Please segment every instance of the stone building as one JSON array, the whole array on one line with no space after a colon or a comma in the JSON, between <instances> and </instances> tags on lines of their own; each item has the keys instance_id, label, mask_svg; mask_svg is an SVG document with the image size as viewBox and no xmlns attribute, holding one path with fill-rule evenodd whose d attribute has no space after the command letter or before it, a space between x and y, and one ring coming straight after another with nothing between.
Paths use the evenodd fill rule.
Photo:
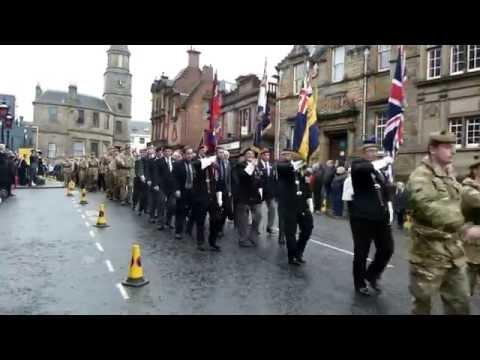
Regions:
<instances>
[{"instance_id":1,"label":"stone building","mask_svg":"<svg viewBox=\"0 0 480 360\"><path fill-rule=\"evenodd\" d=\"M241 150L253 145L257 114L258 99L261 81L255 74L250 74L245 76L241 76L236 79L236 84L233 90L224 92L222 98L222 141L220 141L220 145L230 151L231 156L236 156ZM270 117L272 124L271 128L266 132L262 138L262 147L268 147L273 149L274 141L275 106L276 90L277 84L269 82L267 87L268 103L270 107Z\"/></svg>"},{"instance_id":2,"label":"stone building","mask_svg":"<svg viewBox=\"0 0 480 360\"><path fill-rule=\"evenodd\" d=\"M122 146L130 142L129 129L129 123L131 116L131 82L132 76L129 71L129 65L130 53L126 45L112 45L107 52L108 56L108 62L104 78L104 90L102 98L80 94L75 85L70 85L67 92L50 90L42 91L41 87L37 84L34 105L34 125L39 126L39 137L37 146L45 154L49 154L49 158L55 159L70 156L81 157L94 152L99 157L111 144Z\"/></svg>"},{"instance_id":3,"label":"stone building","mask_svg":"<svg viewBox=\"0 0 480 360\"><path fill-rule=\"evenodd\" d=\"M146 148L151 141L151 126L150 122L138 121L129 121L130 133L130 143L131 149L141 150Z\"/></svg>"},{"instance_id":4,"label":"stone building","mask_svg":"<svg viewBox=\"0 0 480 360\"><path fill-rule=\"evenodd\" d=\"M198 146L205 130L208 126L207 120L210 100L212 96L214 74L212 66L204 66L200 70L199 63L200 52L190 48L188 52L188 64L173 80L164 75L159 80L155 80L151 86L152 100L152 145L157 146L169 145L181 147L187 145L194 147Z\"/></svg>"},{"instance_id":5,"label":"stone building","mask_svg":"<svg viewBox=\"0 0 480 360\"><path fill-rule=\"evenodd\" d=\"M298 95L307 69L313 69L312 87L318 89L317 115L320 134L318 160L323 161L330 159L349 158L355 156L363 138L375 136L381 148L387 116L388 100L392 76L396 64L398 45L295 45L290 53L277 67L280 78L280 83L277 100L280 111L280 146L290 146L298 103ZM458 138L456 165L459 173L465 173L467 164L480 144L480 45L454 45L405 45L408 76L406 85L407 105L405 115L405 141L395 162L395 173L400 178L406 178L426 153L426 144L429 133L447 128L456 133Z\"/></svg>"}]
</instances>

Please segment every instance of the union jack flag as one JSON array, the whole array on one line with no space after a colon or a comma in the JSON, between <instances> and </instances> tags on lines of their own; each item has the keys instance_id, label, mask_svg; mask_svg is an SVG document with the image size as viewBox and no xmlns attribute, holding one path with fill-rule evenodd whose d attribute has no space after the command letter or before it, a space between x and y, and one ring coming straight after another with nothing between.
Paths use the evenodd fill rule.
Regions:
<instances>
[{"instance_id":1,"label":"union jack flag","mask_svg":"<svg viewBox=\"0 0 480 360\"><path fill-rule=\"evenodd\" d=\"M383 143L384 150L393 158L403 143L404 123L404 109L406 105L405 87L405 83L407 79L406 60L403 46L400 46L398 52L395 74L392 80L392 85L390 93L388 108L388 119L385 128Z\"/></svg>"}]
</instances>

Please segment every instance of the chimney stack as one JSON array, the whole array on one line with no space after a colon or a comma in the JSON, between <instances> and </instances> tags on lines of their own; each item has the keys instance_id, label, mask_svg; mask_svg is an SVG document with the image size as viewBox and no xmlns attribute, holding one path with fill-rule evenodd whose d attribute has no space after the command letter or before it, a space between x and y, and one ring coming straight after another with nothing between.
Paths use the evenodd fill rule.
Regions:
<instances>
[{"instance_id":1,"label":"chimney stack","mask_svg":"<svg viewBox=\"0 0 480 360\"><path fill-rule=\"evenodd\" d=\"M38 85L37 83L36 88L36 94L35 99L38 100L42 94L42 90L39 83Z\"/></svg>"},{"instance_id":2,"label":"chimney stack","mask_svg":"<svg viewBox=\"0 0 480 360\"><path fill-rule=\"evenodd\" d=\"M77 86L73 84L70 84L68 90L69 88L68 94L69 92L69 97L74 98L77 96Z\"/></svg>"},{"instance_id":3,"label":"chimney stack","mask_svg":"<svg viewBox=\"0 0 480 360\"><path fill-rule=\"evenodd\" d=\"M189 58L188 67L197 68L199 68L199 58L200 52L195 50L192 47L191 49L187 51Z\"/></svg>"}]
</instances>

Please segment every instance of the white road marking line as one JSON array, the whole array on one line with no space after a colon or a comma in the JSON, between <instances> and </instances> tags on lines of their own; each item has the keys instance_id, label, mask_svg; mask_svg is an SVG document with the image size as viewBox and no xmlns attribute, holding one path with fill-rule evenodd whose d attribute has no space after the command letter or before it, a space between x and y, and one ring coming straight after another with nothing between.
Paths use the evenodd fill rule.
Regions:
<instances>
[{"instance_id":1,"label":"white road marking line","mask_svg":"<svg viewBox=\"0 0 480 360\"><path fill-rule=\"evenodd\" d=\"M121 283L117 283L116 286L119 290L121 294L121 296L125 299L123 300L128 300L129 298L127 291L125 289Z\"/></svg>"},{"instance_id":2,"label":"white road marking line","mask_svg":"<svg viewBox=\"0 0 480 360\"><path fill-rule=\"evenodd\" d=\"M316 244L344 253L349 255L354 256L354 253L350 251L339 248L322 242L315 240L311 239L310 241ZM390 264L388 264L387 267L390 268L394 268L394 266ZM369 258L366 259L370 262L372 262L373 261Z\"/></svg>"},{"instance_id":3,"label":"white road marking line","mask_svg":"<svg viewBox=\"0 0 480 360\"><path fill-rule=\"evenodd\" d=\"M91 231L90 229L89 234L93 239L95 236L95 234L92 229Z\"/></svg>"},{"instance_id":4,"label":"white road marking line","mask_svg":"<svg viewBox=\"0 0 480 360\"><path fill-rule=\"evenodd\" d=\"M111 260L106 259L108 260L105 260L106 266L107 264L108 269L110 272L114 272L114 270L113 266L110 261Z\"/></svg>"},{"instance_id":5,"label":"white road marking line","mask_svg":"<svg viewBox=\"0 0 480 360\"><path fill-rule=\"evenodd\" d=\"M82 219L85 219L85 215L81 214Z\"/></svg>"},{"instance_id":6,"label":"white road marking line","mask_svg":"<svg viewBox=\"0 0 480 360\"><path fill-rule=\"evenodd\" d=\"M104 252L104 250L100 243L96 242L96 246L97 248L100 252Z\"/></svg>"},{"instance_id":7,"label":"white road marking line","mask_svg":"<svg viewBox=\"0 0 480 360\"><path fill-rule=\"evenodd\" d=\"M85 226L88 227L90 227L90 224L87 222L85 222Z\"/></svg>"}]
</instances>

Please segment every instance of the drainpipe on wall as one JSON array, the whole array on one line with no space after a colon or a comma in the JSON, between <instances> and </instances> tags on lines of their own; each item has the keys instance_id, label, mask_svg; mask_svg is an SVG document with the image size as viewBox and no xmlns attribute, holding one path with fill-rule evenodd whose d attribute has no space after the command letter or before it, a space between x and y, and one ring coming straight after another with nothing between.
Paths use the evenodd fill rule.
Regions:
<instances>
[{"instance_id":1,"label":"drainpipe on wall","mask_svg":"<svg viewBox=\"0 0 480 360\"><path fill-rule=\"evenodd\" d=\"M368 81L367 77L368 65L368 59L370 51L368 46L364 50L364 69L363 90L363 101L362 122L362 140L365 140L366 136L366 125L367 105L367 89Z\"/></svg>"}]
</instances>

